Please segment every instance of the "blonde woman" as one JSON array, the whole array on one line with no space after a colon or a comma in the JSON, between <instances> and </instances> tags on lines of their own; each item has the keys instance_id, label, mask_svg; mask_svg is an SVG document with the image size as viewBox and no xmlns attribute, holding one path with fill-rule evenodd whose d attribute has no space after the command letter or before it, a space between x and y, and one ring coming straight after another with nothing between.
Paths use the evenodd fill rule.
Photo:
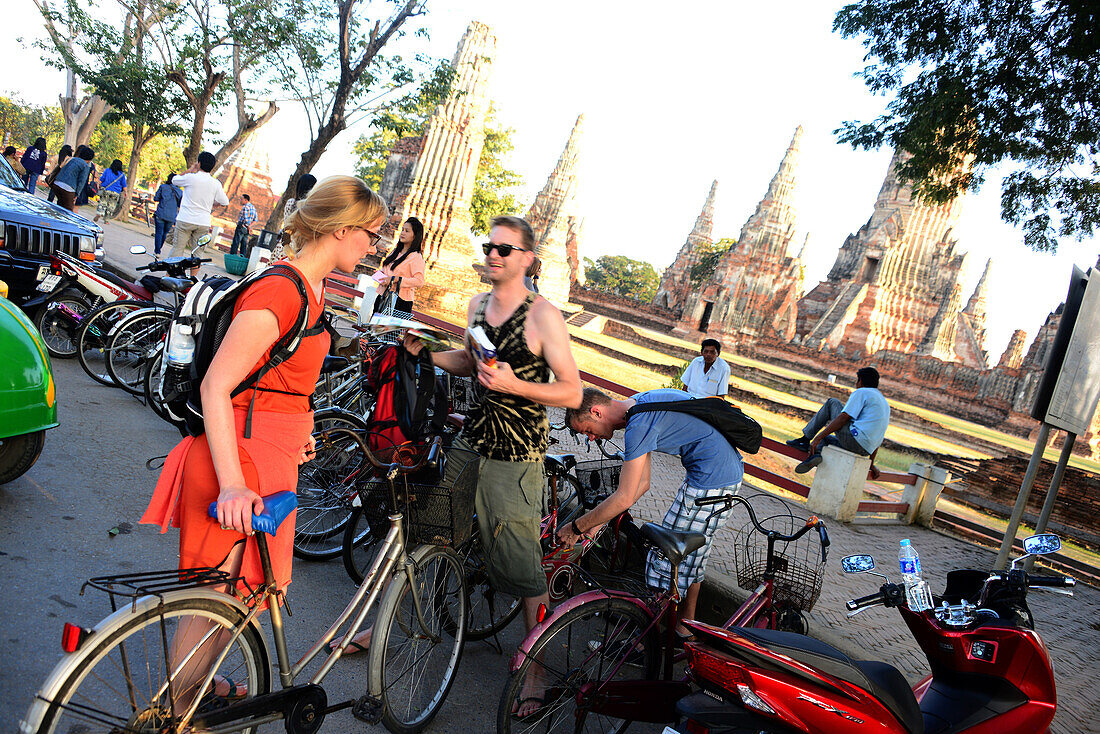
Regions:
<instances>
[{"instance_id":1,"label":"blonde woman","mask_svg":"<svg viewBox=\"0 0 1100 734\"><path fill-rule=\"evenodd\" d=\"M219 567L256 588L264 578L253 534L252 515L263 511L263 496L296 487L298 466L311 458L313 415L308 404L331 340L323 328L305 338L291 357L266 373L255 386L234 397L231 393L264 363L273 344L293 327L299 314L300 296L296 285L287 277L271 275L259 280L238 298L230 326L211 363L200 387L206 433L183 439L168 456L143 522L159 524L163 533L170 524L180 527L180 569ZM352 273L362 258L374 252L388 209L380 197L356 177L338 176L325 179L287 220L286 225L298 255L290 266L304 283L308 299L308 324L317 323L324 309L323 282L332 270ZM280 589L290 583L294 520L288 519L268 542L274 574ZM177 713L182 713L198 693L195 688L209 670L213 658L198 654L174 683ZM208 622L180 622L172 649L174 659L187 654L210 629ZM214 689L203 696L234 700L248 693L227 677L217 676ZM206 507L217 501L217 520L209 518ZM251 408L250 434L246 429L246 418Z\"/></svg>"}]
</instances>

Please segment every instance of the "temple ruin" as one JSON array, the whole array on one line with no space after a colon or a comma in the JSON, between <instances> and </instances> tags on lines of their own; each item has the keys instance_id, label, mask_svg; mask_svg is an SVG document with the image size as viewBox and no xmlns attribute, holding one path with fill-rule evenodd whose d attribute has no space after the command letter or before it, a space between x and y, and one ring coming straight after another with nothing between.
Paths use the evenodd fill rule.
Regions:
<instances>
[{"instance_id":1,"label":"temple ruin","mask_svg":"<svg viewBox=\"0 0 1100 734\"><path fill-rule=\"evenodd\" d=\"M266 152L269 146L261 142L262 132L258 131L250 135L243 144L227 158L216 174L216 178L221 182L226 195L230 201L227 218L237 219L243 206L242 194L248 194L257 214L257 221L262 224L272 211L280 196L273 189L269 154Z\"/></svg>"},{"instance_id":2,"label":"temple ruin","mask_svg":"<svg viewBox=\"0 0 1100 734\"><path fill-rule=\"evenodd\" d=\"M802 295L803 273L801 253L792 257L790 250L797 233L797 213L794 200L797 186L796 172L803 129L800 125L795 131L777 171L771 180L766 194L742 228L735 245L721 256L710 280L689 291L683 305L679 330L685 333L697 331L734 343L744 338L772 337L787 341L795 336L798 298Z\"/></svg>"},{"instance_id":3,"label":"temple ruin","mask_svg":"<svg viewBox=\"0 0 1100 734\"><path fill-rule=\"evenodd\" d=\"M577 169L584 118L583 113L577 118L564 148L544 186L536 197L526 216L534 231L535 239L535 251L542 263L539 285L539 293L560 308L568 303L571 284L580 280L583 284L583 273L579 250L580 229L583 223L576 210L576 198L578 187Z\"/></svg>"},{"instance_id":4,"label":"temple ruin","mask_svg":"<svg viewBox=\"0 0 1100 734\"><path fill-rule=\"evenodd\" d=\"M693 266L697 263L700 252L712 245L713 215L718 182L714 180L702 209L692 229L672 264L663 272L658 289L653 301L655 306L678 311L682 309L692 289L691 273Z\"/></svg>"}]
</instances>

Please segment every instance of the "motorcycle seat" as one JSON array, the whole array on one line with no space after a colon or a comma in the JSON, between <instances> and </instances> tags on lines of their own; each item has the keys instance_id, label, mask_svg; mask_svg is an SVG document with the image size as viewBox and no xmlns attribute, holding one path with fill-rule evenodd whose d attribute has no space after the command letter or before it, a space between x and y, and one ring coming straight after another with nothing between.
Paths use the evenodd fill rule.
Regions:
<instances>
[{"instance_id":1,"label":"motorcycle seat","mask_svg":"<svg viewBox=\"0 0 1100 734\"><path fill-rule=\"evenodd\" d=\"M194 283L191 280L171 277L163 277L161 280L161 285L164 290L172 292L185 292Z\"/></svg>"},{"instance_id":2,"label":"motorcycle seat","mask_svg":"<svg viewBox=\"0 0 1100 734\"><path fill-rule=\"evenodd\" d=\"M565 474L577 464L575 455L571 454L546 454L544 462L547 470L556 474Z\"/></svg>"},{"instance_id":3,"label":"motorcycle seat","mask_svg":"<svg viewBox=\"0 0 1100 734\"><path fill-rule=\"evenodd\" d=\"M702 547L706 542L706 537L703 533L691 532L683 532L667 529L655 523L645 523L641 529L643 537L656 545L673 566L679 565L686 555Z\"/></svg>"},{"instance_id":4,"label":"motorcycle seat","mask_svg":"<svg viewBox=\"0 0 1100 734\"><path fill-rule=\"evenodd\" d=\"M924 723L922 714L914 693L902 674L891 665L877 661L855 661L838 649L819 640L800 634L773 630L737 627L729 631L760 646L863 689L883 704L905 728L908 734L924 734ZM799 669L788 666L779 661L753 654L749 648L730 642L723 637L706 635L702 644L714 647L739 658L745 659L752 665L783 672L817 683L816 679ZM693 631L700 632L700 627L692 626Z\"/></svg>"},{"instance_id":5,"label":"motorcycle seat","mask_svg":"<svg viewBox=\"0 0 1100 734\"><path fill-rule=\"evenodd\" d=\"M146 300L151 300L153 296L152 292L141 284L132 282L124 279L104 267L105 268L98 268L95 272L96 275L116 285L134 293L139 298Z\"/></svg>"}]
</instances>

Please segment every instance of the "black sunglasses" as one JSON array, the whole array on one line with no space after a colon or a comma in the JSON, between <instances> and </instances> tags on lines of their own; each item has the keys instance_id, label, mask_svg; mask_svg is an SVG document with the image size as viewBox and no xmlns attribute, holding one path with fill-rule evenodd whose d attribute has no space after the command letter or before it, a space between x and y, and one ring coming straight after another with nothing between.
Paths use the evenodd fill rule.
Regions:
<instances>
[{"instance_id":1,"label":"black sunglasses","mask_svg":"<svg viewBox=\"0 0 1100 734\"><path fill-rule=\"evenodd\" d=\"M512 251L528 252L525 248L518 247L511 245L505 244L483 243L482 248L485 255L489 255L495 248L500 257L504 258L508 257Z\"/></svg>"}]
</instances>

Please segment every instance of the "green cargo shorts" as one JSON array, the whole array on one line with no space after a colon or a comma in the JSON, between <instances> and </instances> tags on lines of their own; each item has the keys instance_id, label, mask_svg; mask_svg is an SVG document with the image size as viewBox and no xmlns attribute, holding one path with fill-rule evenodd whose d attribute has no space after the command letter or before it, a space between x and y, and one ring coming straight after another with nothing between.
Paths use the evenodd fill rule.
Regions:
<instances>
[{"instance_id":1,"label":"green cargo shorts","mask_svg":"<svg viewBox=\"0 0 1100 734\"><path fill-rule=\"evenodd\" d=\"M499 592L521 597L536 597L547 593L546 576L542 569L542 552L539 538L545 484L542 462L508 462L481 457L475 502L479 533L488 559L488 573L490 584ZM470 450L460 436L454 443L455 448Z\"/></svg>"}]
</instances>

